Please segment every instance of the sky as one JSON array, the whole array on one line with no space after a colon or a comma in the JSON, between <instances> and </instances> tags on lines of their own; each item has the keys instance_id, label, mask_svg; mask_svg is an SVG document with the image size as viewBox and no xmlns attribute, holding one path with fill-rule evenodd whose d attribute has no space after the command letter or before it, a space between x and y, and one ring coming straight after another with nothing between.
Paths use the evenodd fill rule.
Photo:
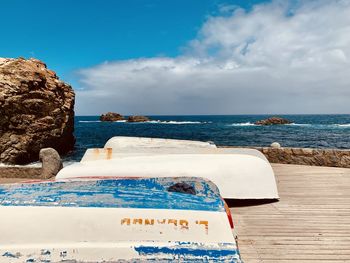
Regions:
<instances>
[{"instance_id":1,"label":"sky","mask_svg":"<svg viewBox=\"0 0 350 263\"><path fill-rule=\"evenodd\" d=\"M50 0L0 0L1 24L0 47L0 57L34 57L42 60L65 81L72 85L76 93L76 105L75 110L77 115L96 115L109 111L114 111L123 114L166 115L201 114L285 114L350 113L350 0L274 0L270 1L200 0Z\"/></svg>"}]
</instances>

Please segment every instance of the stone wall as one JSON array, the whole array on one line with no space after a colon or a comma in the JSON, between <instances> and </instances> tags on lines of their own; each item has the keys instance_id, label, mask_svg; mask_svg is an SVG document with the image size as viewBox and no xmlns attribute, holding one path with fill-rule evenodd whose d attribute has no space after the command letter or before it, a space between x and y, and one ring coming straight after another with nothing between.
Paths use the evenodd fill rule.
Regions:
<instances>
[{"instance_id":1,"label":"stone wall","mask_svg":"<svg viewBox=\"0 0 350 263\"><path fill-rule=\"evenodd\" d=\"M294 164L301 165L320 166L339 167L346 168L350 168L350 150L328 149L322 149L300 148L291 148L281 147L277 148L273 147L252 147L262 152L267 158L271 163Z\"/></svg>"},{"instance_id":2,"label":"stone wall","mask_svg":"<svg viewBox=\"0 0 350 263\"><path fill-rule=\"evenodd\" d=\"M45 148L40 151L39 157L42 163L42 167L18 166L0 166L0 178L16 178L37 179L47 179L55 177L56 175L62 167L61 159L57 151L51 148Z\"/></svg>"}]
</instances>

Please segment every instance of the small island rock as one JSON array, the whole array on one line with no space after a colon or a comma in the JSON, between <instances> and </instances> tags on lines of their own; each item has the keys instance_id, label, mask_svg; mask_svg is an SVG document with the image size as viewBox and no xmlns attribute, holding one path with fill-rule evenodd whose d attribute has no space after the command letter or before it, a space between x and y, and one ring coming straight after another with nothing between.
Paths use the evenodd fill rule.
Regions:
<instances>
[{"instance_id":1,"label":"small island rock","mask_svg":"<svg viewBox=\"0 0 350 263\"><path fill-rule=\"evenodd\" d=\"M129 116L128 118L128 122L146 122L151 120L148 117L144 116Z\"/></svg>"},{"instance_id":2,"label":"small island rock","mask_svg":"<svg viewBox=\"0 0 350 263\"><path fill-rule=\"evenodd\" d=\"M124 118L121 114L112 112L107 112L109 113L103 114L100 116L100 121L111 122L117 121L124 120Z\"/></svg>"},{"instance_id":3,"label":"small island rock","mask_svg":"<svg viewBox=\"0 0 350 263\"><path fill-rule=\"evenodd\" d=\"M56 150L61 154L66 153L74 148L75 139L73 134L74 128L74 107L75 95L71 86L60 80L52 70L47 69L46 64L36 59L12 58L0 58L0 162L12 164L24 164L38 160L39 152L42 148L50 147Z\"/></svg>"},{"instance_id":4,"label":"small island rock","mask_svg":"<svg viewBox=\"0 0 350 263\"><path fill-rule=\"evenodd\" d=\"M278 117L272 117L264 120L262 120L255 122L255 125L276 125L291 124L292 122L286 119Z\"/></svg>"}]
</instances>

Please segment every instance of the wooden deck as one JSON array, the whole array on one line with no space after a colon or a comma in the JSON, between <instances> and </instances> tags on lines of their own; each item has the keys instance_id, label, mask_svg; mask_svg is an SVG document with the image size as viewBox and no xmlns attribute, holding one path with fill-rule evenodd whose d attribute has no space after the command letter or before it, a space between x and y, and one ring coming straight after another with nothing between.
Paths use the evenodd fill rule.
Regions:
<instances>
[{"instance_id":1,"label":"wooden deck","mask_svg":"<svg viewBox=\"0 0 350 263\"><path fill-rule=\"evenodd\" d=\"M260 262L267 263L308 262L306 263L325 262L329 263L336 262L350 262L350 169L273 164L273 166L277 179L280 197L280 201L268 204L239 207L232 207L232 211L236 229L239 239L239 244L242 258L245 263L255 263Z\"/></svg>"}]
</instances>

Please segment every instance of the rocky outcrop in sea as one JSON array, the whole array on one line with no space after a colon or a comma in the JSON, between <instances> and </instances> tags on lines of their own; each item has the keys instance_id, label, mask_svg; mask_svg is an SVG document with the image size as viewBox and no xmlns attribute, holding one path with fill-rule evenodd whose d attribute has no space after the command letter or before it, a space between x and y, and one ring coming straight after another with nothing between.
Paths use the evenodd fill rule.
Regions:
<instances>
[{"instance_id":1,"label":"rocky outcrop in sea","mask_svg":"<svg viewBox=\"0 0 350 263\"><path fill-rule=\"evenodd\" d=\"M111 122L124 120L124 118L121 114L112 112L107 112L109 113L103 114L100 116L100 121Z\"/></svg>"},{"instance_id":2,"label":"rocky outcrop in sea","mask_svg":"<svg viewBox=\"0 0 350 263\"><path fill-rule=\"evenodd\" d=\"M129 116L127 121L130 122L146 122L151 120L148 117L144 116Z\"/></svg>"},{"instance_id":3,"label":"rocky outcrop in sea","mask_svg":"<svg viewBox=\"0 0 350 263\"><path fill-rule=\"evenodd\" d=\"M132 122L146 122L151 120L148 117L144 116L137 115L135 116L130 116L126 119L125 120L124 116L118 113L112 112L108 112L106 113L101 115L100 117L100 121L107 122L123 121Z\"/></svg>"},{"instance_id":4,"label":"rocky outcrop in sea","mask_svg":"<svg viewBox=\"0 0 350 263\"><path fill-rule=\"evenodd\" d=\"M73 149L75 141L73 134L74 128L74 107L75 95L72 87L59 79L54 71L48 69L45 63L36 59L28 59L20 58L16 59L0 58L0 162L15 164L23 164L38 160L39 152L41 148L51 147L55 149L61 154L66 153Z\"/></svg>"},{"instance_id":5,"label":"rocky outcrop in sea","mask_svg":"<svg viewBox=\"0 0 350 263\"><path fill-rule=\"evenodd\" d=\"M289 124L293 123L289 120L279 117L272 117L270 118L269 118L255 122L255 125L277 125Z\"/></svg>"}]
</instances>

